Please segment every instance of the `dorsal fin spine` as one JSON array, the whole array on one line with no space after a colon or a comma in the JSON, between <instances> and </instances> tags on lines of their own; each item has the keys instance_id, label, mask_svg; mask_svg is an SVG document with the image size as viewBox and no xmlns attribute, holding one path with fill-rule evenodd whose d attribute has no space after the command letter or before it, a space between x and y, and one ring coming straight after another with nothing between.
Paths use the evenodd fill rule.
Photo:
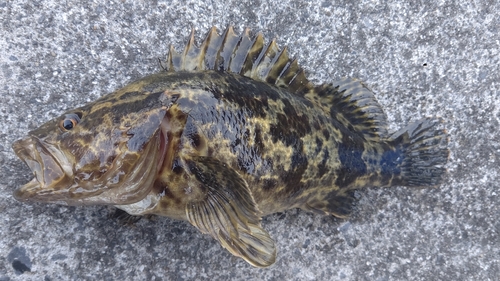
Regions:
<instances>
[{"instance_id":1,"label":"dorsal fin spine","mask_svg":"<svg viewBox=\"0 0 500 281\"><path fill-rule=\"evenodd\" d=\"M242 74L243 68L245 64L246 59L248 55L248 51L252 45L253 44L253 40L251 40L249 32L250 32L248 28L246 28L243 34L240 38L239 43L237 47L239 48L235 49L233 57L230 66L230 71L234 72L235 73Z\"/></svg>"},{"instance_id":2,"label":"dorsal fin spine","mask_svg":"<svg viewBox=\"0 0 500 281\"><path fill-rule=\"evenodd\" d=\"M183 65L182 68L186 70L190 70L190 71L199 69L201 68L200 61L200 49L196 46L195 42L194 33L195 35L194 27L191 32L190 38L185 48L182 61Z\"/></svg>"},{"instance_id":3,"label":"dorsal fin spine","mask_svg":"<svg viewBox=\"0 0 500 281\"><path fill-rule=\"evenodd\" d=\"M171 50L169 54L169 62L170 60L169 66L171 66L170 70L178 71L181 70L181 63L182 59L181 55L176 52L173 46L171 46Z\"/></svg>"},{"instance_id":4,"label":"dorsal fin spine","mask_svg":"<svg viewBox=\"0 0 500 281\"><path fill-rule=\"evenodd\" d=\"M269 74L273 66L273 61L278 57L277 55L279 52L278 48L274 39L268 44L268 45L265 51L263 58L262 58L258 68L260 73L261 80L266 82L268 77L269 79Z\"/></svg>"},{"instance_id":5,"label":"dorsal fin spine","mask_svg":"<svg viewBox=\"0 0 500 281\"><path fill-rule=\"evenodd\" d=\"M277 83L280 79L284 69L288 64L287 48L285 46L273 59L270 64L269 70L266 74L267 79L266 80L267 82L278 85L277 84ZM284 58L287 61L283 61Z\"/></svg>"},{"instance_id":6,"label":"dorsal fin spine","mask_svg":"<svg viewBox=\"0 0 500 281\"><path fill-rule=\"evenodd\" d=\"M167 58L167 71L173 71L174 69L173 58L173 54L175 51L175 50L172 44L171 46L170 44L169 49L169 54Z\"/></svg>"},{"instance_id":7,"label":"dorsal fin spine","mask_svg":"<svg viewBox=\"0 0 500 281\"><path fill-rule=\"evenodd\" d=\"M186 61L189 61L189 57L187 57L188 54L194 44L194 31L192 28L190 38L187 42L182 54L181 59L181 68L184 69L190 69L188 68L187 68Z\"/></svg>"},{"instance_id":8,"label":"dorsal fin spine","mask_svg":"<svg viewBox=\"0 0 500 281\"><path fill-rule=\"evenodd\" d=\"M222 61L222 67L220 70L228 71L230 64L234 51L235 48L238 43L238 39L239 37L235 35L234 31L232 26L228 26L225 31L223 36L222 49L219 54L220 54Z\"/></svg>"},{"instance_id":9,"label":"dorsal fin spine","mask_svg":"<svg viewBox=\"0 0 500 281\"><path fill-rule=\"evenodd\" d=\"M205 62L206 68L204 69L210 69L208 70L215 69L216 64L217 56L219 52L221 44L221 38L218 34L215 27L214 28L213 26L209 32L209 38L205 55Z\"/></svg>"},{"instance_id":10,"label":"dorsal fin spine","mask_svg":"<svg viewBox=\"0 0 500 281\"><path fill-rule=\"evenodd\" d=\"M263 59L266 55L266 52L269 46L269 44L266 44L268 45L262 47L262 49L253 63L252 68L252 76L255 76L255 74L260 77L259 73L258 72L259 66L260 66Z\"/></svg>"},{"instance_id":11,"label":"dorsal fin spine","mask_svg":"<svg viewBox=\"0 0 500 281\"><path fill-rule=\"evenodd\" d=\"M252 71L254 67L254 63L257 59L261 52L263 48L263 35L259 32L252 42L252 44L247 53L245 60L243 64L243 67L240 73L241 74L245 76L255 78L252 76L253 72Z\"/></svg>"},{"instance_id":12,"label":"dorsal fin spine","mask_svg":"<svg viewBox=\"0 0 500 281\"><path fill-rule=\"evenodd\" d=\"M286 47L280 50L275 40L264 45L264 36L260 32L256 36L250 37L250 29L245 28L241 35L236 35L232 26L228 26L221 36L218 34L216 28L212 27L199 47L196 46L193 28L189 39L182 53L178 54L171 46L170 53L167 59L167 71L200 71L205 70L226 71L235 73L260 81L271 83L283 88L287 88L292 93L303 93L309 90L313 89L312 85L306 78L296 59L292 60L288 57L288 52Z\"/></svg>"}]
</instances>

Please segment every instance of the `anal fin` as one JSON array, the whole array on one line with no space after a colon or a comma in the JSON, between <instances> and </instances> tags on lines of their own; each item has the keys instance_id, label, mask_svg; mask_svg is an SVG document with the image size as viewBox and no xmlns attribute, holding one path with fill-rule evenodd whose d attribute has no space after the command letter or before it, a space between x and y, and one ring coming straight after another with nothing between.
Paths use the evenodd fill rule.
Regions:
<instances>
[{"instance_id":1,"label":"anal fin","mask_svg":"<svg viewBox=\"0 0 500 281\"><path fill-rule=\"evenodd\" d=\"M274 263L276 256L276 248L274 242L267 232L260 226L260 213L245 181L235 170L216 160L208 157L194 157L187 161L187 165L194 179L206 195L203 199L188 203L186 207L186 214L190 223L196 227L203 233L209 234L219 241L221 245L233 254L242 258L252 265L260 267L267 267Z\"/></svg>"},{"instance_id":2,"label":"anal fin","mask_svg":"<svg viewBox=\"0 0 500 281\"><path fill-rule=\"evenodd\" d=\"M342 218L346 218L350 215L357 200L355 197L355 191L347 189L342 189L338 190L333 190L325 194L320 192L317 193L307 201L306 205L302 209L324 215L332 215L336 217Z\"/></svg>"}]
</instances>

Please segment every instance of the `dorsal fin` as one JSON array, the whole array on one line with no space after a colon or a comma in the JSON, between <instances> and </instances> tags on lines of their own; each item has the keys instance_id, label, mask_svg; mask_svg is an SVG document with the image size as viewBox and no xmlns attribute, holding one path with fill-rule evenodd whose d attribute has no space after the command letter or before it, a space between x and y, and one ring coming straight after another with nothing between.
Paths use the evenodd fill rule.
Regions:
<instances>
[{"instance_id":1,"label":"dorsal fin","mask_svg":"<svg viewBox=\"0 0 500 281\"><path fill-rule=\"evenodd\" d=\"M194 29L191 33L191 36L182 53L177 53L171 45L167 63L166 71L189 71L212 70L233 72L256 80L274 84L279 87L287 88L290 92L302 95L314 88L313 84L306 78L304 72L295 59L290 59L286 47L280 50L274 39L265 45L263 36L260 32L256 36L252 37L248 28L240 35L235 34L232 26L228 26L223 34L219 35L215 27L212 27L199 47L196 46L194 38Z\"/></svg>"},{"instance_id":2,"label":"dorsal fin","mask_svg":"<svg viewBox=\"0 0 500 281\"><path fill-rule=\"evenodd\" d=\"M388 137L386 117L380 105L377 101L372 91L365 86L361 81L351 78L344 78L330 83L318 86L312 91L308 92L305 97L312 101L318 100L324 109L335 119L339 121L353 131L358 133L367 140L377 141Z\"/></svg>"},{"instance_id":3,"label":"dorsal fin","mask_svg":"<svg viewBox=\"0 0 500 281\"><path fill-rule=\"evenodd\" d=\"M299 65L296 59L290 59L286 46L281 51L274 40L265 44L263 35L259 32L255 37L250 36L250 31L247 27L240 36L235 33L232 26L228 26L222 35L218 34L216 28L212 27L199 47L196 47L193 29L190 38L181 54L177 53L171 46L167 62L167 71L191 71L212 70L233 72L256 80L266 82L286 89L292 93L303 96L311 101L318 100L323 108L334 118L366 139L376 141L387 136L387 123L386 118L372 91L358 80L347 78L335 81L330 84L315 86L306 78L304 71Z\"/></svg>"}]
</instances>

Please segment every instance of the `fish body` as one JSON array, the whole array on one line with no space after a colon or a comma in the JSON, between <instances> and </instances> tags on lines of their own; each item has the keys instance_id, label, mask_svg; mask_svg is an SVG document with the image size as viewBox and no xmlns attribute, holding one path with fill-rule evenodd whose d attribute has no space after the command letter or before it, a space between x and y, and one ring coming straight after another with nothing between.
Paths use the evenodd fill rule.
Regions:
<instances>
[{"instance_id":1,"label":"fish body","mask_svg":"<svg viewBox=\"0 0 500 281\"><path fill-rule=\"evenodd\" d=\"M355 190L366 187L411 186L434 186L440 183L448 156L446 132L436 127L437 120L431 118L420 120L393 134L388 134L385 116L371 91L360 80L343 79L317 87L309 82L295 60L289 59L286 49L280 50L274 41L265 45L261 34L251 38L248 30L237 36L230 26L221 36L212 28L200 47L195 46L193 33L184 51L180 55L171 49L165 71L147 76L82 107L70 110L30 132L27 137L12 144L14 151L34 171L35 179L15 191L14 196L21 201L36 201L78 205L106 204L115 206L132 215L155 214L188 221L204 233L208 233L220 242L223 247L255 266L268 266L275 262L276 252L274 242L260 224L261 216L293 208L298 208L322 214L346 218L352 210Z\"/></svg>"}]
</instances>

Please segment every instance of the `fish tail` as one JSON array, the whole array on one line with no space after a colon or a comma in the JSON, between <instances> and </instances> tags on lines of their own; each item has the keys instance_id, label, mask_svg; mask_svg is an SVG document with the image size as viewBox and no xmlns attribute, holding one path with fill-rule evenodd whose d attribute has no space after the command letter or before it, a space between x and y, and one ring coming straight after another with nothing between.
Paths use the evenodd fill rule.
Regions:
<instances>
[{"instance_id":1,"label":"fish tail","mask_svg":"<svg viewBox=\"0 0 500 281\"><path fill-rule=\"evenodd\" d=\"M392 174L392 178L391 185L414 186L435 186L440 184L444 175L446 170L444 166L447 162L449 151L447 147L448 141L447 131L438 127L442 120L437 119L427 118L410 124L406 127L391 136L389 142L393 149L385 152L382 161L382 168L384 172Z\"/></svg>"}]
</instances>

